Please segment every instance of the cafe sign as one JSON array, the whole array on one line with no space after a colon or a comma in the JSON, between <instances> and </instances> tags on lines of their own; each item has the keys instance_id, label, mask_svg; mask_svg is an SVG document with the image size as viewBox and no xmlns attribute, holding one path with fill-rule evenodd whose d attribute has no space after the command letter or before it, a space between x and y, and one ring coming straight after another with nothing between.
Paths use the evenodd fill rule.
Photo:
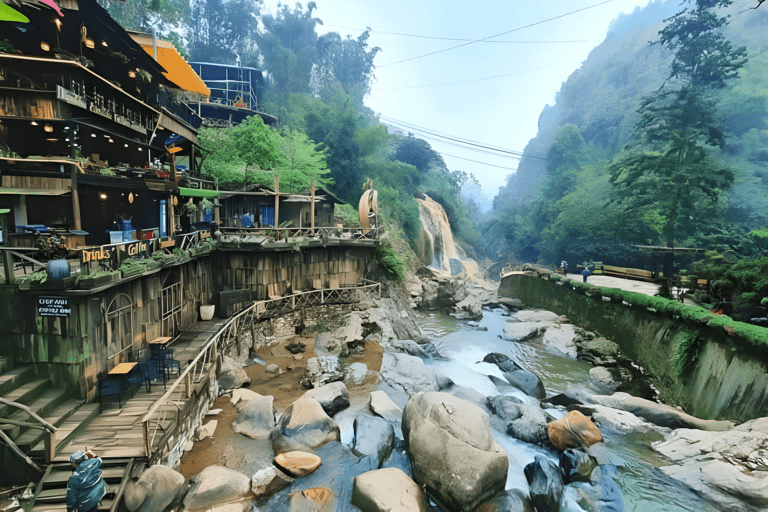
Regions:
<instances>
[{"instance_id":1,"label":"cafe sign","mask_svg":"<svg viewBox=\"0 0 768 512\"><path fill-rule=\"evenodd\" d=\"M37 308L39 317L67 317L71 316L71 305L70 298L64 297L38 297L38 304Z\"/></svg>"}]
</instances>

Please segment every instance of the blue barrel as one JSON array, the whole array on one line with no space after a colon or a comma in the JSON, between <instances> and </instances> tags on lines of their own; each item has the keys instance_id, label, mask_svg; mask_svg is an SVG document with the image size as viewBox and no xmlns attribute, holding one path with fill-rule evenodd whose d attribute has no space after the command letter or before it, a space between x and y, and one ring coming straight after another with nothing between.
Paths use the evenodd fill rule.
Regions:
<instances>
[{"instance_id":1,"label":"blue barrel","mask_svg":"<svg viewBox=\"0 0 768 512\"><path fill-rule=\"evenodd\" d=\"M63 259L58 259L54 260L50 260L47 264L46 269L48 279L55 280L60 280L69 277L71 272L69 262Z\"/></svg>"}]
</instances>

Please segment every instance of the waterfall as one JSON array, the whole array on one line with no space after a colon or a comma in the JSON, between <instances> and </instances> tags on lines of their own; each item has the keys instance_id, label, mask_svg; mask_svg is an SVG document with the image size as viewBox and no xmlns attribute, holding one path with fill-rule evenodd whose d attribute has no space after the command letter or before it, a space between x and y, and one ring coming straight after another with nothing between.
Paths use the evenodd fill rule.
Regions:
<instances>
[{"instance_id":1,"label":"waterfall","mask_svg":"<svg viewBox=\"0 0 768 512\"><path fill-rule=\"evenodd\" d=\"M462 272L465 268L466 253L455 244L447 216L442 206L423 193L423 198L414 198L418 204L420 212L420 220L424 234L431 244L432 254L430 266L435 269L449 272L454 275Z\"/></svg>"}]
</instances>

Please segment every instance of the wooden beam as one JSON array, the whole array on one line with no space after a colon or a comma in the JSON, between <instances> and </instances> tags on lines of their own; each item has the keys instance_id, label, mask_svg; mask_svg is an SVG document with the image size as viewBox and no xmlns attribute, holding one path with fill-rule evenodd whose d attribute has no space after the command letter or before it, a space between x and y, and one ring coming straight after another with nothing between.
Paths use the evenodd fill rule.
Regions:
<instances>
[{"instance_id":1,"label":"wooden beam","mask_svg":"<svg viewBox=\"0 0 768 512\"><path fill-rule=\"evenodd\" d=\"M43 473L43 470L18 448L18 446L0 429L0 437L6 445L12 451L23 460L31 467L40 473Z\"/></svg>"},{"instance_id":2,"label":"wooden beam","mask_svg":"<svg viewBox=\"0 0 768 512\"><path fill-rule=\"evenodd\" d=\"M275 200L274 225L275 229L279 228L279 177L276 173L274 176ZM280 234L279 231L275 231L275 239L277 242L280 238Z\"/></svg>"},{"instance_id":3,"label":"wooden beam","mask_svg":"<svg viewBox=\"0 0 768 512\"><path fill-rule=\"evenodd\" d=\"M0 402L7 405L18 408L24 411L32 417L41 423L42 427L46 429L51 432L56 432L56 428L28 407L22 404L8 400L4 398L0 397Z\"/></svg>"},{"instance_id":4,"label":"wooden beam","mask_svg":"<svg viewBox=\"0 0 768 512\"><path fill-rule=\"evenodd\" d=\"M73 166L71 172L71 183L72 205L74 225L74 229L78 230L82 230L79 196L78 185L78 171L77 167Z\"/></svg>"},{"instance_id":5,"label":"wooden beam","mask_svg":"<svg viewBox=\"0 0 768 512\"><path fill-rule=\"evenodd\" d=\"M315 231L315 178L313 174L311 181L311 231L313 235Z\"/></svg>"}]
</instances>

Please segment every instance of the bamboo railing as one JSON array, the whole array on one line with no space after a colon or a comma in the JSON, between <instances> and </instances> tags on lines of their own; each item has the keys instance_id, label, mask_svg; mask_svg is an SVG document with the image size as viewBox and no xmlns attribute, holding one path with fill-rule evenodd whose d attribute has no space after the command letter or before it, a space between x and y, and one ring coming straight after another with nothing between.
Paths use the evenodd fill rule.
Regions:
<instances>
[{"instance_id":1,"label":"bamboo railing","mask_svg":"<svg viewBox=\"0 0 768 512\"><path fill-rule=\"evenodd\" d=\"M194 386L201 382L216 362L219 354L224 352L237 338L242 329L267 319L277 317L307 307L337 304L349 304L361 302L365 298L377 300L381 295L381 283L364 280L362 284L330 289L314 290L268 300L258 301L231 317L210 339L203 347L196 357L192 359L176 380L172 383L163 396L156 401L142 418L145 452L151 464L159 451L171 437L175 437L182 419L180 414L186 401L192 396Z\"/></svg>"}]
</instances>

